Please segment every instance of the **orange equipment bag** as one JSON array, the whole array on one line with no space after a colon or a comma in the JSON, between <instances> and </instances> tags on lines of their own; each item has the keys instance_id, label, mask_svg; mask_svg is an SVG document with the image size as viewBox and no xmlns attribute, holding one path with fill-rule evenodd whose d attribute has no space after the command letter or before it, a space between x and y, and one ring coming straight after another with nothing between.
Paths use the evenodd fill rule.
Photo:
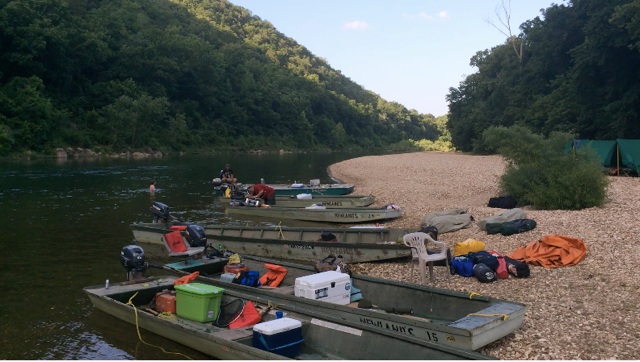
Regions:
<instances>
[{"instance_id":1,"label":"orange equipment bag","mask_svg":"<svg viewBox=\"0 0 640 362\"><path fill-rule=\"evenodd\" d=\"M166 241L168 246L173 253L177 253L186 252L187 248L183 240L181 233L178 231L174 231L163 235Z\"/></svg>"},{"instance_id":2,"label":"orange equipment bag","mask_svg":"<svg viewBox=\"0 0 640 362\"><path fill-rule=\"evenodd\" d=\"M187 226L178 225L175 225L168 228L171 230L178 231L186 231L187 227Z\"/></svg>"},{"instance_id":3,"label":"orange equipment bag","mask_svg":"<svg viewBox=\"0 0 640 362\"><path fill-rule=\"evenodd\" d=\"M176 299L175 292L160 292L156 293L155 304L155 310L160 313L165 312L169 312L176 315Z\"/></svg>"},{"instance_id":4,"label":"orange equipment bag","mask_svg":"<svg viewBox=\"0 0 640 362\"><path fill-rule=\"evenodd\" d=\"M287 273L287 269L281 266L277 265L269 264L265 264L265 267L270 270L262 276L259 281L261 286L277 287L283 280Z\"/></svg>"},{"instance_id":5,"label":"orange equipment bag","mask_svg":"<svg viewBox=\"0 0 640 362\"><path fill-rule=\"evenodd\" d=\"M262 318L261 316L251 301L247 301L244 307L244 309L240 317L229 325L229 329L241 328L247 326L254 325L260 322Z\"/></svg>"},{"instance_id":6,"label":"orange equipment bag","mask_svg":"<svg viewBox=\"0 0 640 362\"><path fill-rule=\"evenodd\" d=\"M250 269L242 264L241 265L243 266L238 266L238 264L228 264L223 267L223 272L226 273L230 273L237 274L241 272L242 271L246 271L247 273Z\"/></svg>"},{"instance_id":7,"label":"orange equipment bag","mask_svg":"<svg viewBox=\"0 0 640 362\"><path fill-rule=\"evenodd\" d=\"M187 284L196 279L199 275L199 271L197 271L193 273L182 277L174 281L174 286L177 285Z\"/></svg>"}]
</instances>

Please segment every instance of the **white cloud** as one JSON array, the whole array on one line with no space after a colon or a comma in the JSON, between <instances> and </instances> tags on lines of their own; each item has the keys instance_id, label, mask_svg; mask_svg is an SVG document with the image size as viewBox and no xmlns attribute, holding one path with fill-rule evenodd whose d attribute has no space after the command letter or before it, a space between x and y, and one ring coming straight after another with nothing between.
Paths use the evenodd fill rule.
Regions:
<instances>
[{"instance_id":1,"label":"white cloud","mask_svg":"<svg viewBox=\"0 0 640 362\"><path fill-rule=\"evenodd\" d=\"M449 16L447 12L448 11L443 11L439 13L438 12L438 17L445 19L449 18Z\"/></svg>"},{"instance_id":2,"label":"white cloud","mask_svg":"<svg viewBox=\"0 0 640 362\"><path fill-rule=\"evenodd\" d=\"M428 20L432 20L435 18L431 15L429 15L424 12L423 12L419 14L418 13L419 18Z\"/></svg>"},{"instance_id":3,"label":"white cloud","mask_svg":"<svg viewBox=\"0 0 640 362\"><path fill-rule=\"evenodd\" d=\"M342 29L359 29L364 30L368 28L369 26L366 22L362 22L357 20L354 21L345 23Z\"/></svg>"}]
</instances>

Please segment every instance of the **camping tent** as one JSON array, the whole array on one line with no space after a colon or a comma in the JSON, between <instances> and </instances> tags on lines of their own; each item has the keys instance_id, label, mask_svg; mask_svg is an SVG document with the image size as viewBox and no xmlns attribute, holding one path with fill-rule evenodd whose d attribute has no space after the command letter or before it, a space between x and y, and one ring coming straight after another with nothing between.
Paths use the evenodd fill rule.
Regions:
<instances>
[{"instance_id":1,"label":"camping tent","mask_svg":"<svg viewBox=\"0 0 640 362\"><path fill-rule=\"evenodd\" d=\"M577 140L573 140L573 145L576 150L580 148L588 145L595 150L601 161L601 165L605 167L616 167L616 141L600 140L579 140L575 139Z\"/></svg>"},{"instance_id":2,"label":"camping tent","mask_svg":"<svg viewBox=\"0 0 640 362\"><path fill-rule=\"evenodd\" d=\"M620 158L620 162L621 166L632 169L638 173L640 173L640 140L621 139L617 139L617 143L619 148Z\"/></svg>"}]
</instances>

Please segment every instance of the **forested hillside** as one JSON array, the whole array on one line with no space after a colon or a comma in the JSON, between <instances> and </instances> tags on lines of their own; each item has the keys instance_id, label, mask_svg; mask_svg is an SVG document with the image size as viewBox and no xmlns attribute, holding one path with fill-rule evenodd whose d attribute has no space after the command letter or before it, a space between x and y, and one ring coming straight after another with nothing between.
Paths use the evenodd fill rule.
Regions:
<instances>
[{"instance_id":1,"label":"forested hillside","mask_svg":"<svg viewBox=\"0 0 640 362\"><path fill-rule=\"evenodd\" d=\"M46 153L66 145L117 151L150 147L166 150L211 147L267 148L360 147L381 146L410 138L435 140L440 135L432 115L419 114L396 103L386 101L355 83L295 41L278 32L273 25L224 0L0 0L0 155L30 150Z\"/></svg>"},{"instance_id":2,"label":"forested hillside","mask_svg":"<svg viewBox=\"0 0 640 362\"><path fill-rule=\"evenodd\" d=\"M480 146L478 142L484 130L491 126L523 125L535 132L547 135L554 131L567 131L588 139L640 138L640 0L572 0L564 4L552 6L543 11L544 19L537 17L520 25L520 35L490 50L480 51L471 60L471 65L477 67L478 72L468 76L457 88L451 88L447 97L450 104L448 127L455 147L467 151ZM512 42L518 45L523 41L521 58L516 55Z\"/></svg>"}]
</instances>

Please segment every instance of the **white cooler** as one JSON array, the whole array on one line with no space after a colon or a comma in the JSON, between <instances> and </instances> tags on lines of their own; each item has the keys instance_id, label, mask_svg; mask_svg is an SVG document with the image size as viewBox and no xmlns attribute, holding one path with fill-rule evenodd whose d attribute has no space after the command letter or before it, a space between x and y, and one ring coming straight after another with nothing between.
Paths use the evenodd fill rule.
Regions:
<instances>
[{"instance_id":1,"label":"white cooler","mask_svg":"<svg viewBox=\"0 0 640 362\"><path fill-rule=\"evenodd\" d=\"M301 277L295 279L295 296L338 304L346 305L350 303L351 288L349 275L335 271L329 271Z\"/></svg>"}]
</instances>

